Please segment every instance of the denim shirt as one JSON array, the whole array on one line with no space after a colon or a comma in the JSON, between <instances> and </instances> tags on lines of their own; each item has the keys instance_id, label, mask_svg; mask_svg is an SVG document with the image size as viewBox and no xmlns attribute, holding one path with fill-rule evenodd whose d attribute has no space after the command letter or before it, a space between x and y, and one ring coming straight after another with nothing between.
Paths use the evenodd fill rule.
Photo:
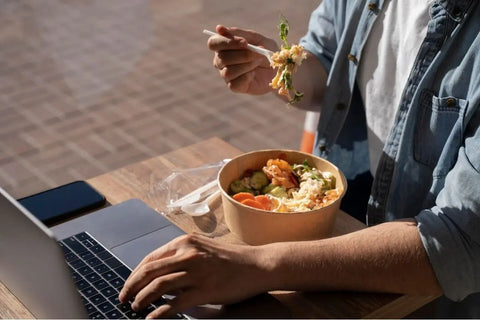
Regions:
<instances>
[{"instance_id":1,"label":"denim shirt","mask_svg":"<svg viewBox=\"0 0 480 320\"><path fill-rule=\"evenodd\" d=\"M432 4L427 32L411 71L396 113L394 124L386 142L375 176L368 205L367 223L371 225L402 218L413 217L417 220L419 233L437 278L446 296L453 300L460 300L472 293L480 291L480 38L480 5L471 0L437 0ZM362 50L374 22L383 5L383 0L325 0L312 14L307 33L299 43L319 59L329 74L317 132L314 153L332 161L351 179L369 169L366 123L362 101L354 83L359 63L363 58Z\"/></svg>"}]
</instances>

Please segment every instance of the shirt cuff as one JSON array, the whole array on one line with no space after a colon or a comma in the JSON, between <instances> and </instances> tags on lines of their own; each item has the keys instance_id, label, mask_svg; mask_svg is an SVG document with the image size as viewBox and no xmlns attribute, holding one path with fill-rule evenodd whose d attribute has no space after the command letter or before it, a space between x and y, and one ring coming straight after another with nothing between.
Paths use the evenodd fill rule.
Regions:
<instances>
[{"instance_id":1,"label":"shirt cuff","mask_svg":"<svg viewBox=\"0 0 480 320\"><path fill-rule=\"evenodd\" d=\"M468 235L463 233L449 216L448 209L444 209L440 210L437 206L430 210L423 210L416 218L421 239L437 279L446 297L455 301L460 301L470 294L479 291L480 283L480 276L477 274L480 266L480 247Z\"/></svg>"}]
</instances>

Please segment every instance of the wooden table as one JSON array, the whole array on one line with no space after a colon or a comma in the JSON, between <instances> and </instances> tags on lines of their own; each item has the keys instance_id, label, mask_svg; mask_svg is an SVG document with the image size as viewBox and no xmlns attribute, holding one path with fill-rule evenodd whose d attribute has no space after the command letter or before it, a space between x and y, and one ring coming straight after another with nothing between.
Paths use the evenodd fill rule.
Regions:
<instances>
[{"instance_id":1,"label":"wooden table","mask_svg":"<svg viewBox=\"0 0 480 320\"><path fill-rule=\"evenodd\" d=\"M417 296L348 292L307 292L275 291L257 296L242 302L212 310L205 314L206 317L265 318L402 318L436 298L435 296ZM115 204L133 198L141 199L159 211L163 210L164 202L159 200L156 185L176 168L190 168L238 155L242 152L216 137L190 146L98 176L87 181L107 197L108 203ZM242 243L225 227L220 200L212 212L204 216L193 218L184 214L173 214L168 216L171 220L186 232L196 232L232 243ZM31 313L0 283L0 318L33 318ZM365 228L364 224L341 211L336 223L335 236Z\"/></svg>"}]
</instances>

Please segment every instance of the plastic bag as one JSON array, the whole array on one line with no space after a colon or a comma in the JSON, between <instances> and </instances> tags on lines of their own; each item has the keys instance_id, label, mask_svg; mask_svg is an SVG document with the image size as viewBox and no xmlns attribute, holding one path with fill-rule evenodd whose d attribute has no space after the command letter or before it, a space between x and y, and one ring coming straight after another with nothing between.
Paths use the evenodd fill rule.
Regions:
<instances>
[{"instance_id":1,"label":"plastic bag","mask_svg":"<svg viewBox=\"0 0 480 320\"><path fill-rule=\"evenodd\" d=\"M179 206L171 206L176 202L199 188L205 189L200 195L199 200L215 190L217 187L216 181L219 170L231 159L225 159L215 163L206 164L198 167L175 170L168 176L155 186L153 191L161 207L162 208L156 208L156 210L166 214L170 214L179 211Z\"/></svg>"}]
</instances>

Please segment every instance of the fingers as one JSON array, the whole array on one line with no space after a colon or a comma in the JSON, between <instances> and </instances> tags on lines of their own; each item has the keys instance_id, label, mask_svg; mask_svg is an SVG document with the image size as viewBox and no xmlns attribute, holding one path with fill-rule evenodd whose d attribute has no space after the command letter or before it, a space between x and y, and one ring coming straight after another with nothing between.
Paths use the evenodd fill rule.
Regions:
<instances>
[{"instance_id":1,"label":"fingers","mask_svg":"<svg viewBox=\"0 0 480 320\"><path fill-rule=\"evenodd\" d=\"M133 301L132 308L137 311L146 307L166 294L177 294L175 298L154 312L151 316L155 317L174 314L197 304L205 303L209 299L210 287L206 286L208 273L211 267L217 265L219 260L214 252L222 247L216 242L210 239L194 235L186 235L178 238L148 255L135 269L127 280L119 296L121 302Z\"/></svg>"},{"instance_id":2,"label":"fingers","mask_svg":"<svg viewBox=\"0 0 480 320\"><path fill-rule=\"evenodd\" d=\"M227 82L228 88L234 92L242 93L247 92L248 92L252 84L255 77L255 71L249 71L251 72L243 73L242 75L231 81Z\"/></svg>"},{"instance_id":3,"label":"fingers","mask_svg":"<svg viewBox=\"0 0 480 320\"><path fill-rule=\"evenodd\" d=\"M245 74L249 73L256 69L262 63L257 60L252 62L224 67L223 69L219 70L221 77L224 79L227 84L236 80L240 78Z\"/></svg>"},{"instance_id":4,"label":"fingers","mask_svg":"<svg viewBox=\"0 0 480 320\"><path fill-rule=\"evenodd\" d=\"M213 66L218 69L221 76L231 90L238 93L259 94L264 94L272 91L269 84L275 73L271 67L267 58L260 54L253 52L247 48L248 44L258 45L272 50L277 51L278 47L274 40L267 38L260 34L252 30L247 30L219 25L215 28L218 34L210 37L207 43L209 49L215 51L213 62Z\"/></svg>"},{"instance_id":5,"label":"fingers","mask_svg":"<svg viewBox=\"0 0 480 320\"><path fill-rule=\"evenodd\" d=\"M235 36L229 29L225 28L220 30L222 31L220 32L217 31L218 35L214 35L209 38L207 42L208 48L213 51L232 50L246 49L248 44L247 40L244 38L239 36Z\"/></svg>"},{"instance_id":6,"label":"fingers","mask_svg":"<svg viewBox=\"0 0 480 320\"><path fill-rule=\"evenodd\" d=\"M216 28L217 33L228 38L241 38L245 39L249 43L255 45L265 45L264 41L265 42L269 40L264 36L252 30L247 30L234 27L227 28L227 27L220 25L219 24Z\"/></svg>"},{"instance_id":7,"label":"fingers","mask_svg":"<svg viewBox=\"0 0 480 320\"><path fill-rule=\"evenodd\" d=\"M132 299L140 289L156 276L169 272L175 271L175 267L172 266L172 259L167 259L173 256L176 251L174 248L175 243L179 241L178 238L163 246L157 249L146 256L132 272L126 281L119 295L120 302L126 302Z\"/></svg>"},{"instance_id":8,"label":"fingers","mask_svg":"<svg viewBox=\"0 0 480 320\"><path fill-rule=\"evenodd\" d=\"M264 56L249 50L225 50L221 51L215 52L213 63L214 67L220 70L221 69L228 66L242 64L255 61L264 62L269 65L267 60Z\"/></svg>"},{"instance_id":9,"label":"fingers","mask_svg":"<svg viewBox=\"0 0 480 320\"><path fill-rule=\"evenodd\" d=\"M167 274L156 278L147 285L141 290L138 293L135 297L135 299L132 304L132 309L136 311L143 309L153 302L161 299L164 294L176 292L188 286L188 279L185 277L186 273L184 272L178 272L176 273Z\"/></svg>"},{"instance_id":10,"label":"fingers","mask_svg":"<svg viewBox=\"0 0 480 320\"><path fill-rule=\"evenodd\" d=\"M166 318L173 317L177 314L187 309L192 306L202 304L201 300L197 299L201 296L196 290L191 289L187 289L166 303L160 306L155 310L150 313L147 317L152 319L157 318Z\"/></svg>"}]
</instances>

